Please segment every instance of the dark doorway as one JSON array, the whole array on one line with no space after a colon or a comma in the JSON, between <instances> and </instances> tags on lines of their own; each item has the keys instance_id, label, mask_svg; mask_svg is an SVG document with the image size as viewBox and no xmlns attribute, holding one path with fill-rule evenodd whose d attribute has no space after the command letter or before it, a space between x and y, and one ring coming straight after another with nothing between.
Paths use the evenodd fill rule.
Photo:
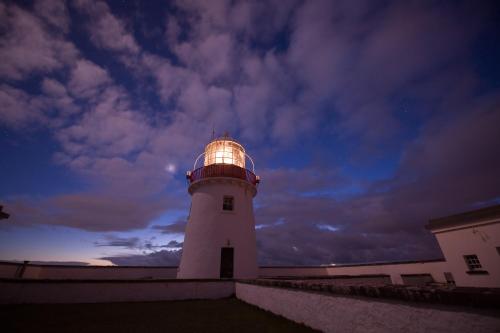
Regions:
<instances>
[{"instance_id":1,"label":"dark doorway","mask_svg":"<svg viewBox=\"0 0 500 333\"><path fill-rule=\"evenodd\" d=\"M230 247L224 247L222 248L221 249L221 255L220 274L220 278L233 278L234 256L234 248Z\"/></svg>"}]
</instances>

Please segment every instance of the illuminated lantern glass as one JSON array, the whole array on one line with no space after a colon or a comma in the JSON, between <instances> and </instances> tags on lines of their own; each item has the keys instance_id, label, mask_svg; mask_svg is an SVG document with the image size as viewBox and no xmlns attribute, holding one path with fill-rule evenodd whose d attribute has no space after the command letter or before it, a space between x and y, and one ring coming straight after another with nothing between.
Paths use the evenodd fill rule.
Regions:
<instances>
[{"instance_id":1,"label":"illuminated lantern glass","mask_svg":"<svg viewBox=\"0 0 500 333\"><path fill-rule=\"evenodd\" d=\"M214 140L207 145L205 149L205 153L204 166L215 164L232 164L240 167L245 169L245 151L243 147L239 144L231 140L227 140L222 139L218 140Z\"/></svg>"}]
</instances>

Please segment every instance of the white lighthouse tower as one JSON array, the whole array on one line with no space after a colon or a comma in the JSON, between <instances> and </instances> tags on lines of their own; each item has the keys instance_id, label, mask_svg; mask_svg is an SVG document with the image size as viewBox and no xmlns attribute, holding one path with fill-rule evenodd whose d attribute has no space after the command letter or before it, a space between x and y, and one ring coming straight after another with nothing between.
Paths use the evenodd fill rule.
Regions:
<instances>
[{"instance_id":1,"label":"white lighthouse tower","mask_svg":"<svg viewBox=\"0 0 500 333\"><path fill-rule=\"evenodd\" d=\"M205 148L205 151L196 160L192 171L187 172L189 184L188 190L192 197L191 207L185 234L182 257L177 278L257 278L257 261L255 227L253 208L253 198L256 194L259 178L255 175L253 162L239 143L226 135L211 141ZM245 168L247 157L252 165L252 171ZM204 155L204 165L197 169L197 163Z\"/></svg>"}]
</instances>

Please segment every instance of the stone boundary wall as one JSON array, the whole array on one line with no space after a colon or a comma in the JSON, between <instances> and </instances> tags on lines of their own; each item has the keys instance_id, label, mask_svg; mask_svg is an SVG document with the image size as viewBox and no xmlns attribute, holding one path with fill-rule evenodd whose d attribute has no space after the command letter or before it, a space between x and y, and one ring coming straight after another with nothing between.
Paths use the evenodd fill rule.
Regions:
<instances>
[{"instance_id":1,"label":"stone boundary wall","mask_svg":"<svg viewBox=\"0 0 500 333\"><path fill-rule=\"evenodd\" d=\"M234 295L234 281L230 280L130 280L78 280L0 279L0 304L56 303L99 303L122 302L157 301L183 300L194 299L215 299L229 297Z\"/></svg>"},{"instance_id":2,"label":"stone boundary wall","mask_svg":"<svg viewBox=\"0 0 500 333\"><path fill-rule=\"evenodd\" d=\"M82 266L60 265L44 265L24 263L20 263L0 262L0 278L16 278L39 279L175 279L177 274L177 267L170 266Z\"/></svg>"},{"instance_id":3,"label":"stone boundary wall","mask_svg":"<svg viewBox=\"0 0 500 333\"><path fill-rule=\"evenodd\" d=\"M439 285L419 286L408 286L385 284L360 284L360 279L342 279L337 278L333 279L293 280L257 279L259 280L238 280L242 283L268 287L292 289L310 292L319 292L332 295L345 296L359 296L373 298L405 301L410 302L468 306L479 308L493 308L500 309L500 289L494 288L475 288L451 287Z\"/></svg>"},{"instance_id":4,"label":"stone boundary wall","mask_svg":"<svg viewBox=\"0 0 500 333\"><path fill-rule=\"evenodd\" d=\"M445 308L426 306L418 306L407 303L364 299L346 296L324 294L244 283L236 281L236 298L296 322L301 323L324 332L333 332L337 333L348 332L461 332L497 332L500 325L500 316L487 312L481 313L455 307Z\"/></svg>"}]
</instances>

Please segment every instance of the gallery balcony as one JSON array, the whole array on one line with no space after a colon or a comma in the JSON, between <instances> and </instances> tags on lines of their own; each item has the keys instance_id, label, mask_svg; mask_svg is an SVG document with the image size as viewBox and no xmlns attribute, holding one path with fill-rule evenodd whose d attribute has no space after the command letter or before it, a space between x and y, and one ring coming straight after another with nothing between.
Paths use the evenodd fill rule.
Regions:
<instances>
[{"instance_id":1,"label":"gallery balcony","mask_svg":"<svg viewBox=\"0 0 500 333\"><path fill-rule=\"evenodd\" d=\"M186 177L190 183L193 183L200 180L209 178L222 177L234 178L243 180L248 182L253 185L257 185L259 182L259 177L257 176L251 171L233 164L211 164L196 169L193 171L187 173Z\"/></svg>"}]
</instances>

